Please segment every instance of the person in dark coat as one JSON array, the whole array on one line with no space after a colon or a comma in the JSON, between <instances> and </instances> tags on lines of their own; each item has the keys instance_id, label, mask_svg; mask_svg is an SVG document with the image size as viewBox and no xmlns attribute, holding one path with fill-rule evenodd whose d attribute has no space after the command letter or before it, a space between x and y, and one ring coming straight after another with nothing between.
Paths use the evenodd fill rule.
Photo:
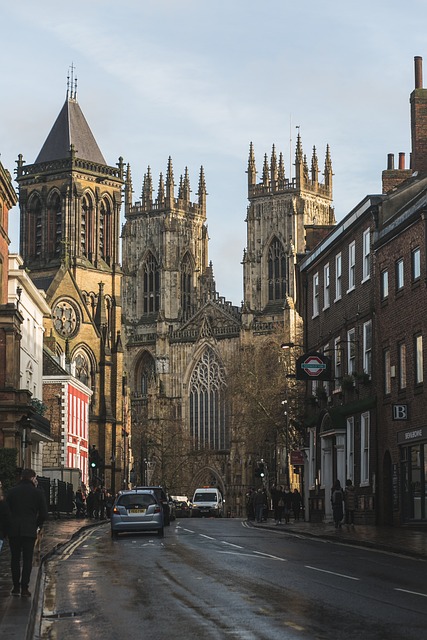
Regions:
<instances>
[{"instance_id":1,"label":"person in dark coat","mask_svg":"<svg viewBox=\"0 0 427 640\"><path fill-rule=\"evenodd\" d=\"M333 517L335 528L341 528L342 521L344 516L343 505L344 498L344 494L339 480L337 479L334 483L332 489L331 498Z\"/></svg>"},{"instance_id":2,"label":"person in dark coat","mask_svg":"<svg viewBox=\"0 0 427 640\"><path fill-rule=\"evenodd\" d=\"M1 551L5 540L8 536L10 528L11 522L11 516L9 506L5 500L0 482L0 551Z\"/></svg>"},{"instance_id":3,"label":"person in dark coat","mask_svg":"<svg viewBox=\"0 0 427 640\"><path fill-rule=\"evenodd\" d=\"M354 520L356 505L356 495L355 488L353 484L351 479L347 479L344 493L345 515L345 521L348 529L350 528L350 524L354 529Z\"/></svg>"},{"instance_id":4,"label":"person in dark coat","mask_svg":"<svg viewBox=\"0 0 427 640\"><path fill-rule=\"evenodd\" d=\"M293 497L291 492L289 488L289 486L285 486L284 493L283 491L284 509L284 513L285 521L288 525L290 521L290 516L292 508L293 501Z\"/></svg>"},{"instance_id":5,"label":"person in dark coat","mask_svg":"<svg viewBox=\"0 0 427 640\"><path fill-rule=\"evenodd\" d=\"M13 584L11 595L30 598L31 594L28 589L32 567L34 547L36 541L38 530L42 528L44 522L48 516L48 511L44 493L36 487L37 481L35 470L30 469L23 469L20 482L7 493L6 500L11 513L11 523L9 533L9 544L11 552L11 569ZM22 559L22 572L21 569L21 557Z\"/></svg>"},{"instance_id":6,"label":"person in dark coat","mask_svg":"<svg viewBox=\"0 0 427 640\"><path fill-rule=\"evenodd\" d=\"M295 521L298 521L300 518L300 514L302 503L302 498L300 493L296 487L292 495L292 508L294 516Z\"/></svg>"}]
</instances>

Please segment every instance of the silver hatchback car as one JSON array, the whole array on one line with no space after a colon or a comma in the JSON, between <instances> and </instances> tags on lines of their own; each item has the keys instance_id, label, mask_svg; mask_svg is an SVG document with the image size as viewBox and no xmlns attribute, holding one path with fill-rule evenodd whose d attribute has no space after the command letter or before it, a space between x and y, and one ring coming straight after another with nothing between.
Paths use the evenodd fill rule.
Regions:
<instances>
[{"instance_id":1,"label":"silver hatchback car","mask_svg":"<svg viewBox=\"0 0 427 640\"><path fill-rule=\"evenodd\" d=\"M164 533L164 522L163 509L153 491L147 490L134 489L132 490L124 490L119 493L113 505L111 516L111 536L116 539L119 533L132 532L156 531L161 537Z\"/></svg>"}]
</instances>

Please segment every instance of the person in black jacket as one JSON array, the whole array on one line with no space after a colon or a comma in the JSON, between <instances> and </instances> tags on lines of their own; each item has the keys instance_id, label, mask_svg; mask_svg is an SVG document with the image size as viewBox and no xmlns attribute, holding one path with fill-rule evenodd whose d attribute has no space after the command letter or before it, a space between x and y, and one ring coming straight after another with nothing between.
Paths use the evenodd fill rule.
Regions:
<instances>
[{"instance_id":1,"label":"person in black jacket","mask_svg":"<svg viewBox=\"0 0 427 640\"><path fill-rule=\"evenodd\" d=\"M11 516L9 507L7 503L4 498L1 483L0 484L0 552L2 548L5 538L7 538L9 532L11 520Z\"/></svg>"},{"instance_id":2,"label":"person in black jacket","mask_svg":"<svg viewBox=\"0 0 427 640\"><path fill-rule=\"evenodd\" d=\"M11 553L11 569L13 584L11 595L25 597L32 596L28 589L31 574L34 548L38 529L42 527L48 516L48 511L44 494L37 486L37 480L35 471L31 469L24 469L21 473L21 481L9 491L6 498L11 514L11 523L9 533L9 542ZM22 558L22 573L21 570L21 556Z\"/></svg>"}]
</instances>

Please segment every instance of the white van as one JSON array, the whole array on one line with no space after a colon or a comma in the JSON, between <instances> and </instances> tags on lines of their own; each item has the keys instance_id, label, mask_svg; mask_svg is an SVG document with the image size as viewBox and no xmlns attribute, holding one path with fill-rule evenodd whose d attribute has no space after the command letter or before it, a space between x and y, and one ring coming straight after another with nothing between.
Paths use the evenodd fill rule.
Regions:
<instances>
[{"instance_id":1,"label":"white van","mask_svg":"<svg viewBox=\"0 0 427 640\"><path fill-rule=\"evenodd\" d=\"M221 517L223 516L224 502L221 492L216 487L203 487L195 490L192 502L192 517L199 517L208 516Z\"/></svg>"}]
</instances>

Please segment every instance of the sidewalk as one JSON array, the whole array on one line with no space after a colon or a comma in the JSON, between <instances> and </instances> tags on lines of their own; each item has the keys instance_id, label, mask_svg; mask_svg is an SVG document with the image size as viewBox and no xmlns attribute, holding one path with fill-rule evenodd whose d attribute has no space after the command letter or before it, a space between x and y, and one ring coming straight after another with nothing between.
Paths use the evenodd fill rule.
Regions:
<instances>
[{"instance_id":1,"label":"sidewalk","mask_svg":"<svg viewBox=\"0 0 427 640\"><path fill-rule=\"evenodd\" d=\"M258 523L251 520L251 525L258 528L265 528L284 532L291 535L304 535L308 537L327 539L331 541L376 549L408 556L420 559L427 560L427 525L421 525L417 528L412 526L396 527L384 527L365 525L356 525L354 529L348 530L345 524L339 529L335 529L333 523L314 523L291 520L289 524L275 525L275 521L271 519L266 522Z\"/></svg>"},{"instance_id":2,"label":"sidewalk","mask_svg":"<svg viewBox=\"0 0 427 640\"><path fill-rule=\"evenodd\" d=\"M10 569L10 552L7 541L0 554L0 634L1 640L31 640L31 636L27 638L27 626L33 612L31 607L37 605L37 599L14 597L10 595L12 584ZM81 530L107 522L82 519L78 519L74 516L63 516L58 519L53 519L51 515L45 523L40 555L35 550L32 574L29 589L33 596L37 591L41 565L44 559L62 545L66 543L76 535Z\"/></svg>"}]
</instances>

